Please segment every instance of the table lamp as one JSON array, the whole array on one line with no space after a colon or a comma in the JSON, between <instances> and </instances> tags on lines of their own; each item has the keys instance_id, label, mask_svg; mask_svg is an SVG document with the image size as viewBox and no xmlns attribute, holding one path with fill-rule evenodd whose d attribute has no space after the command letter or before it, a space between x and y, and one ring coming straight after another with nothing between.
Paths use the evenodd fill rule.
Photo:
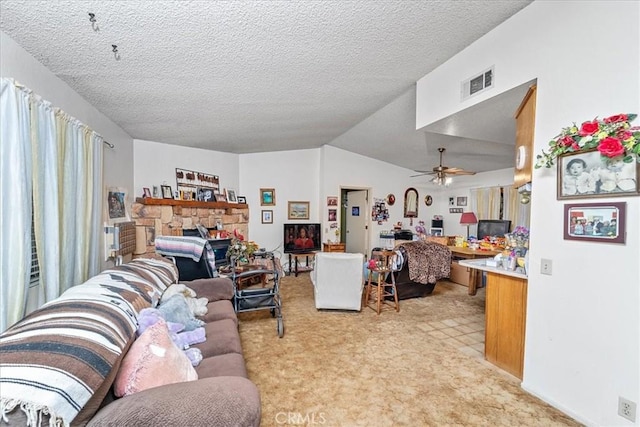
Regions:
<instances>
[{"instance_id":1,"label":"table lamp","mask_svg":"<svg viewBox=\"0 0 640 427\"><path fill-rule=\"evenodd\" d=\"M463 212L460 219L460 224L462 225L466 225L467 229L467 241L469 237L469 226L478 223L477 217L476 217L475 213L471 212Z\"/></svg>"}]
</instances>

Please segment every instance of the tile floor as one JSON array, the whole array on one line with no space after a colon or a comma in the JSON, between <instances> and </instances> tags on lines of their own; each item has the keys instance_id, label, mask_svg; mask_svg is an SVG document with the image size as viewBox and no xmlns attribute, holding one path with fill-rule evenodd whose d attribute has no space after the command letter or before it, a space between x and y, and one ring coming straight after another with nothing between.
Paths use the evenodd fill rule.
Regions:
<instances>
[{"instance_id":1,"label":"tile floor","mask_svg":"<svg viewBox=\"0 0 640 427\"><path fill-rule=\"evenodd\" d=\"M440 340L456 348L460 351L472 357L480 360L484 360L485 323L484 314L478 314L467 317L458 317L441 321L429 322L420 326L420 328L432 337Z\"/></svg>"}]
</instances>

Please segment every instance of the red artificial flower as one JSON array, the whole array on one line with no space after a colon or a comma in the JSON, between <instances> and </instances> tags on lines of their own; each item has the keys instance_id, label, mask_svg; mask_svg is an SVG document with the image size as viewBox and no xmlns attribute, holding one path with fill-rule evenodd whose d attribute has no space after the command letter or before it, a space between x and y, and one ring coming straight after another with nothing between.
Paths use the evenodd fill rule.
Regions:
<instances>
[{"instance_id":1,"label":"red artificial flower","mask_svg":"<svg viewBox=\"0 0 640 427\"><path fill-rule=\"evenodd\" d=\"M599 127L597 120L593 120L595 121L588 122L584 122L581 127L579 131L579 135L581 136L585 136L592 135L598 131Z\"/></svg>"},{"instance_id":2,"label":"red artificial flower","mask_svg":"<svg viewBox=\"0 0 640 427\"><path fill-rule=\"evenodd\" d=\"M572 146L575 142L573 138L571 136L565 135L567 136L564 136L558 140L558 145L560 145L566 147Z\"/></svg>"},{"instance_id":3,"label":"red artificial flower","mask_svg":"<svg viewBox=\"0 0 640 427\"><path fill-rule=\"evenodd\" d=\"M630 132L626 130L619 132L618 135L617 135L619 139L625 141L633 137L633 134Z\"/></svg>"},{"instance_id":4,"label":"red artificial flower","mask_svg":"<svg viewBox=\"0 0 640 427\"><path fill-rule=\"evenodd\" d=\"M628 120L628 116L625 114L617 114L619 115L614 115L604 119L604 123L610 124L609 123L623 122Z\"/></svg>"},{"instance_id":5,"label":"red artificial flower","mask_svg":"<svg viewBox=\"0 0 640 427\"><path fill-rule=\"evenodd\" d=\"M605 137L600 143L597 148L603 156L610 157L610 158L615 157L622 155L625 151L623 146L620 140L616 138L610 137Z\"/></svg>"}]
</instances>

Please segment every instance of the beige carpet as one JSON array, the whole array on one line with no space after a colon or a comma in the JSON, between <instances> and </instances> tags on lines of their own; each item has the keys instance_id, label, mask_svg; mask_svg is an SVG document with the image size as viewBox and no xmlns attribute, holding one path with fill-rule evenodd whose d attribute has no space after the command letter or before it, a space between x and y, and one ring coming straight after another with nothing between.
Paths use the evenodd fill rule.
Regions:
<instances>
[{"instance_id":1,"label":"beige carpet","mask_svg":"<svg viewBox=\"0 0 640 427\"><path fill-rule=\"evenodd\" d=\"M401 301L399 313L387 310L378 316L369 307L360 312L315 310L312 284L307 273L296 278L291 276L280 279L285 331L284 338L277 338L276 322L267 310L239 314L241 337L250 378L260 388L262 403L262 425L385 426L571 426L580 424L522 390L517 379L481 360L475 359L428 333L427 322L470 316L480 317L484 311L484 289L474 297L468 296L464 287L445 281L437 285L433 294L428 297Z\"/></svg>"}]
</instances>

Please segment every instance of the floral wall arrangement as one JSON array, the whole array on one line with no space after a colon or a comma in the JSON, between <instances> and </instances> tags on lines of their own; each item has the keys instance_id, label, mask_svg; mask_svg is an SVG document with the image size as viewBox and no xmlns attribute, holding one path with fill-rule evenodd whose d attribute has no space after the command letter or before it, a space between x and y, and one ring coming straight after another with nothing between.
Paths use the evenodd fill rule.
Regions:
<instances>
[{"instance_id":1,"label":"floral wall arrangement","mask_svg":"<svg viewBox=\"0 0 640 427\"><path fill-rule=\"evenodd\" d=\"M630 123L638 116L634 114L618 114L601 120L597 119L585 122L578 126L574 124L563 129L559 135L549 142L549 150L537 156L536 168L546 167L550 169L557 160L558 178L557 199L588 197L604 197L634 195L640 194L638 183L640 172L640 127L633 127Z\"/></svg>"},{"instance_id":2,"label":"floral wall arrangement","mask_svg":"<svg viewBox=\"0 0 640 427\"><path fill-rule=\"evenodd\" d=\"M562 129L562 132L549 142L549 150L537 156L535 168L552 167L555 160L560 155L588 150L597 149L603 157L610 158L621 157L625 163L633 162L634 155L640 162L640 127L636 126L632 127L629 123L636 119L637 114L617 114L601 120L597 119L585 122L579 127L575 123L571 126Z\"/></svg>"}]
</instances>

